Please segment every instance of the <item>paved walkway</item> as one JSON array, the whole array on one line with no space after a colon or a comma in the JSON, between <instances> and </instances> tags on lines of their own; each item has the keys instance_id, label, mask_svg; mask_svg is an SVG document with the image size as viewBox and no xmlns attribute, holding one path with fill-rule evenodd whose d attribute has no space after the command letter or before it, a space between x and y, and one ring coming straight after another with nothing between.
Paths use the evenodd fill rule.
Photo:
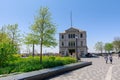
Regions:
<instances>
[{"instance_id":1,"label":"paved walkway","mask_svg":"<svg viewBox=\"0 0 120 80\"><path fill-rule=\"evenodd\" d=\"M91 61L94 63L90 66L89 66L79 69L66 73L62 75L57 76L50 79L48 80L120 80L120 59L116 58L118 57L113 57L113 64L107 63L109 64L106 64L104 58L102 57L98 58L82 58L82 61Z\"/></svg>"}]
</instances>

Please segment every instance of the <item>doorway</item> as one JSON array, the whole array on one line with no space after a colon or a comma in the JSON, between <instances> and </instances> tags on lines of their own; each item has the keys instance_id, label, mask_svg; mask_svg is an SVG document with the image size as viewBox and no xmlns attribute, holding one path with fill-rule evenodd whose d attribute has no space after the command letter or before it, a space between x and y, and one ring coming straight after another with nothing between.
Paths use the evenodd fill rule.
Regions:
<instances>
[{"instance_id":1,"label":"doorway","mask_svg":"<svg viewBox=\"0 0 120 80\"><path fill-rule=\"evenodd\" d=\"M74 52L75 54L75 49L69 49L70 56L71 54L72 56Z\"/></svg>"}]
</instances>

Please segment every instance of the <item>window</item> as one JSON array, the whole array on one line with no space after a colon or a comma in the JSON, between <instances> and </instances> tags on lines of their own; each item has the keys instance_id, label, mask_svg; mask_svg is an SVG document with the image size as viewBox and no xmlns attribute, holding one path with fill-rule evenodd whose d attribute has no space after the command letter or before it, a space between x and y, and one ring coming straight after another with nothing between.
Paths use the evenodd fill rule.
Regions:
<instances>
[{"instance_id":1,"label":"window","mask_svg":"<svg viewBox=\"0 0 120 80\"><path fill-rule=\"evenodd\" d=\"M83 36L82 32L80 35L81 39Z\"/></svg>"},{"instance_id":2,"label":"window","mask_svg":"<svg viewBox=\"0 0 120 80\"><path fill-rule=\"evenodd\" d=\"M70 38L70 34L68 34L68 38Z\"/></svg>"},{"instance_id":3,"label":"window","mask_svg":"<svg viewBox=\"0 0 120 80\"><path fill-rule=\"evenodd\" d=\"M68 38L75 38L75 34L68 34Z\"/></svg>"},{"instance_id":4,"label":"window","mask_svg":"<svg viewBox=\"0 0 120 80\"><path fill-rule=\"evenodd\" d=\"M70 34L70 38L72 38L72 34Z\"/></svg>"},{"instance_id":5,"label":"window","mask_svg":"<svg viewBox=\"0 0 120 80\"><path fill-rule=\"evenodd\" d=\"M70 47L70 42L68 44Z\"/></svg>"},{"instance_id":6,"label":"window","mask_svg":"<svg viewBox=\"0 0 120 80\"><path fill-rule=\"evenodd\" d=\"M81 41L81 46L83 46L83 41Z\"/></svg>"},{"instance_id":7,"label":"window","mask_svg":"<svg viewBox=\"0 0 120 80\"><path fill-rule=\"evenodd\" d=\"M62 42L62 46L64 46L64 42Z\"/></svg>"},{"instance_id":8,"label":"window","mask_svg":"<svg viewBox=\"0 0 120 80\"><path fill-rule=\"evenodd\" d=\"M67 44L69 44L69 47L75 47L75 42L73 41L71 41Z\"/></svg>"},{"instance_id":9,"label":"window","mask_svg":"<svg viewBox=\"0 0 120 80\"><path fill-rule=\"evenodd\" d=\"M75 42L73 44L75 47Z\"/></svg>"},{"instance_id":10,"label":"window","mask_svg":"<svg viewBox=\"0 0 120 80\"><path fill-rule=\"evenodd\" d=\"M75 34L73 34L73 38L75 38Z\"/></svg>"},{"instance_id":11,"label":"window","mask_svg":"<svg viewBox=\"0 0 120 80\"><path fill-rule=\"evenodd\" d=\"M64 51L62 51L61 54L64 55Z\"/></svg>"},{"instance_id":12,"label":"window","mask_svg":"<svg viewBox=\"0 0 120 80\"><path fill-rule=\"evenodd\" d=\"M75 42L73 40L72 45L72 47L75 47Z\"/></svg>"},{"instance_id":13,"label":"window","mask_svg":"<svg viewBox=\"0 0 120 80\"><path fill-rule=\"evenodd\" d=\"M62 39L64 39L64 35L62 35Z\"/></svg>"}]
</instances>

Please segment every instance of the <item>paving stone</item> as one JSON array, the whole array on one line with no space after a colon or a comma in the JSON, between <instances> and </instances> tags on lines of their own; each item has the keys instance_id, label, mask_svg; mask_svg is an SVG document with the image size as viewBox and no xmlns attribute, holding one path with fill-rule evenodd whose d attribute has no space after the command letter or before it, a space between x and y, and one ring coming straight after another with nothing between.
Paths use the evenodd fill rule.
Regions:
<instances>
[{"instance_id":1,"label":"paving stone","mask_svg":"<svg viewBox=\"0 0 120 80\"><path fill-rule=\"evenodd\" d=\"M106 64L104 58L102 57L98 58L82 58L82 61L92 61L92 65L82 68L69 72L62 75L59 75L50 79L47 80L60 80L58 79L65 80L105 80L106 76L107 73L110 67L110 66L114 65L113 69L112 70L112 79L110 80L120 80L120 59L119 59L115 57L113 57L113 64L107 63L109 64Z\"/></svg>"}]
</instances>

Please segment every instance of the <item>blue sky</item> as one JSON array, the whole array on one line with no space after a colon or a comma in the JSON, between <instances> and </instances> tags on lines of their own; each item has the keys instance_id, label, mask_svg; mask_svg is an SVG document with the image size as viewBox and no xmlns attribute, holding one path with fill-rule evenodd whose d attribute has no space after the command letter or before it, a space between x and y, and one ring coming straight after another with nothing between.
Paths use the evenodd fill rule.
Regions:
<instances>
[{"instance_id":1,"label":"blue sky","mask_svg":"<svg viewBox=\"0 0 120 80\"><path fill-rule=\"evenodd\" d=\"M20 31L21 29L21 33L25 32L25 33L29 32L29 28L32 23L33 25L34 20L34 16L37 15L38 12L41 6L47 6L52 14L52 18L53 22L57 24L57 30L56 39L59 40L59 33L71 27L70 24L70 13L72 10L73 18L73 26L76 28L81 29L87 31L87 44L90 52L94 52L94 50L93 48L96 42L100 41L104 42L104 43L113 41L114 39L114 37L116 37L120 35L120 0L1 0L0 3L0 27L2 27L4 25L17 23L19 26ZM59 48L57 47L50 49L52 48L46 49L45 47L44 51L59 52Z\"/></svg>"}]
</instances>

